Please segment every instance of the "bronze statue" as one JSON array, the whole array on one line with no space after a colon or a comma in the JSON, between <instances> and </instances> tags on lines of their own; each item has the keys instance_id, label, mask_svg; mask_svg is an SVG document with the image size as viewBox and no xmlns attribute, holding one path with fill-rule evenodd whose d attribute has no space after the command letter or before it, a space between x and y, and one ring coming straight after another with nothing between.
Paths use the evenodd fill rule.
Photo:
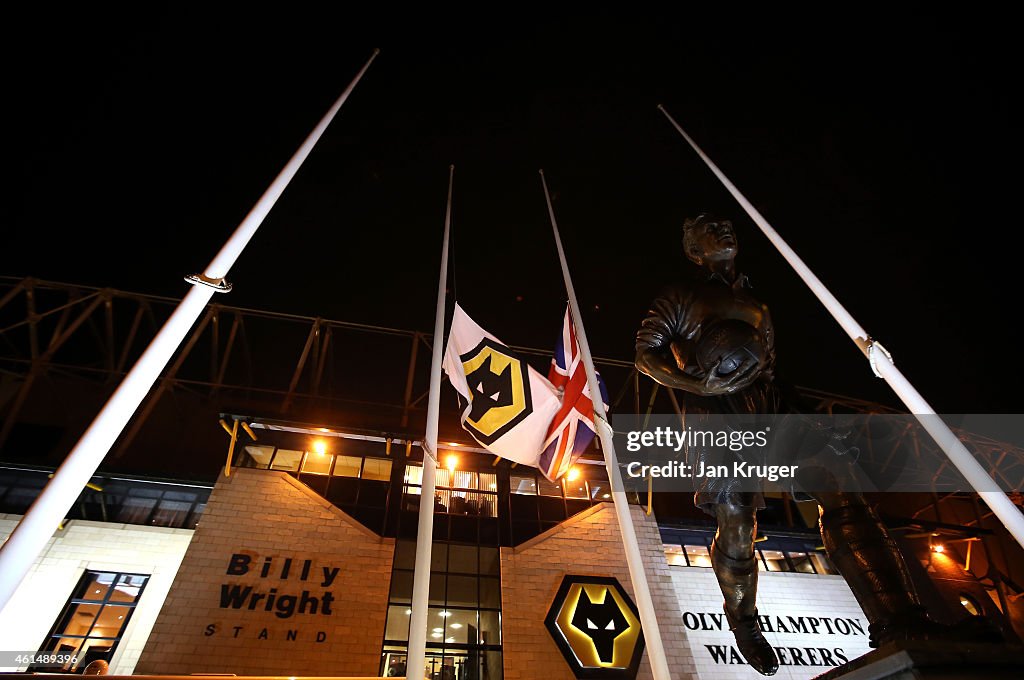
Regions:
<instances>
[{"instance_id":1,"label":"bronze statue","mask_svg":"<svg viewBox=\"0 0 1024 680\"><path fill-rule=\"evenodd\" d=\"M774 333L768 308L754 297L746 277L736 271L737 240L731 222L704 214L684 222L683 243L686 255L697 267L697 273L684 283L668 289L656 299L637 336L636 368L663 385L683 390L687 413L778 414L786 407L773 373ZM945 628L928 619L916 592L899 549L861 493L811 491L810 495L819 503L821 538L832 562L850 586L870 622L870 642L873 648L891 640L933 636ZM741 490L730 478L704 478L697 490L694 503L717 519L718 527L711 550L712 565L725 599L724 609L739 648L749 664L764 676L776 673L779 663L776 654L759 629L756 604L758 570L754 548L757 509L765 507L762 493Z\"/></svg>"}]
</instances>

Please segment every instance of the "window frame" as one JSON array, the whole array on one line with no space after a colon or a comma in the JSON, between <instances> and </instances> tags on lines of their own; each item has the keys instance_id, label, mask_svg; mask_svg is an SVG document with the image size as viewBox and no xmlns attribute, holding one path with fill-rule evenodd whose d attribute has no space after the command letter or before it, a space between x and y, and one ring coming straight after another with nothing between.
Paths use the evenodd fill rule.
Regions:
<instances>
[{"instance_id":1,"label":"window frame","mask_svg":"<svg viewBox=\"0 0 1024 680\"><path fill-rule=\"evenodd\" d=\"M58 652L57 648L62 640L72 639L79 641L75 651L76 657L74 662L60 666L60 672L73 673L82 673L87 663L80 653L84 644L91 639L111 643L105 655L95 658L110 661L124 637L126 630L147 586L153 575L134 572L110 571L98 569L85 569L73 588L67 600L39 647L40 651ZM113 607L126 610L116 636L104 636L92 635L106 607ZM81 606L98 606L97 611L84 635L66 633L72 612ZM125 577L140 577L144 579L132 601L126 602L112 599L116 590L115 586ZM104 574L112 574L112 578L106 592L101 599L89 599L86 592L80 597L75 596ZM54 666L34 664L28 668L29 672L53 672Z\"/></svg>"}]
</instances>

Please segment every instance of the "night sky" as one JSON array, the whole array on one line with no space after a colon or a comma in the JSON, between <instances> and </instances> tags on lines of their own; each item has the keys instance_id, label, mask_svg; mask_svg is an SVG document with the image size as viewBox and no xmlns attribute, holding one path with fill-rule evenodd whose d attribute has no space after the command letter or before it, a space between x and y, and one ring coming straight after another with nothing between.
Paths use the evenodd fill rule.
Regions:
<instances>
[{"instance_id":1,"label":"night sky","mask_svg":"<svg viewBox=\"0 0 1024 680\"><path fill-rule=\"evenodd\" d=\"M738 264L775 315L780 371L797 384L894 404L859 352L655 107L663 103L800 254L940 412L1021 412L1019 337L1010 325L1019 304L1018 212L1010 200L1019 193L1020 123L1015 110L1019 63L1008 18L996 16L758 17L740 28L740 9L713 19L694 12L568 15L406 14L394 6L389 17L286 13L218 15L175 7L144 15L87 13L25 17L8 23L3 47L5 160L9 180L0 209L0 273L179 297L187 291L181 275L201 270L376 46L383 51L229 276L235 287L225 304L426 331L432 328L448 165L455 163L453 283L461 304L486 328L512 345L552 346L566 304L537 171L545 168L595 355L631 360L634 334L653 296L683 273L682 219L707 210L733 217L740 241Z\"/></svg>"}]
</instances>

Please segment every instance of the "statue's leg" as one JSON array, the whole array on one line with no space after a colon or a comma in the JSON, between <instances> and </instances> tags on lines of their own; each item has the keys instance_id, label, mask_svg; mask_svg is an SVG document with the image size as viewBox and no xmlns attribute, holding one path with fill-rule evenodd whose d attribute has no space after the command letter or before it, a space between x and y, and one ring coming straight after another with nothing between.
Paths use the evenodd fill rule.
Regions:
<instances>
[{"instance_id":1,"label":"statue's leg","mask_svg":"<svg viewBox=\"0 0 1024 680\"><path fill-rule=\"evenodd\" d=\"M938 626L927 618L899 548L882 522L860 493L833 492L813 494L820 505L820 525L823 542L830 559L850 587L869 620L870 645L875 647L893 640L928 636L935 633Z\"/></svg>"},{"instance_id":2,"label":"statue's leg","mask_svg":"<svg viewBox=\"0 0 1024 680\"><path fill-rule=\"evenodd\" d=\"M711 553L712 565L725 599L724 608L741 653L750 665L763 675L773 675L778 669L779 663L774 651L761 632L757 622L756 598L758 570L754 549L754 540L756 533L756 511L752 506L730 503L719 503L715 508L718 526Z\"/></svg>"}]
</instances>

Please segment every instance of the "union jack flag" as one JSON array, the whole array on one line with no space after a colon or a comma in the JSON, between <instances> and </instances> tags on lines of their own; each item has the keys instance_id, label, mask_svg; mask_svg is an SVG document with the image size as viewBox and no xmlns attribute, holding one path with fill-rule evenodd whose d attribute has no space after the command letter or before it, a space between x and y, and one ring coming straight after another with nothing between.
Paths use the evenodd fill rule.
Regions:
<instances>
[{"instance_id":1,"label":"union jack flag","mask_svg":"<svg viewBox=\"0 0 1024 680\"><path fill-rule=\"evenodd\" d=\"M562 330L547 378L561 393L562 401L545 438L545 445L537 466L550 481L558 481L584 452L596 434L593 404L570 310L567 306ZM602 399L607 408L608 396L605 384L598 374Z\"/></svg>"}]
</instances>

